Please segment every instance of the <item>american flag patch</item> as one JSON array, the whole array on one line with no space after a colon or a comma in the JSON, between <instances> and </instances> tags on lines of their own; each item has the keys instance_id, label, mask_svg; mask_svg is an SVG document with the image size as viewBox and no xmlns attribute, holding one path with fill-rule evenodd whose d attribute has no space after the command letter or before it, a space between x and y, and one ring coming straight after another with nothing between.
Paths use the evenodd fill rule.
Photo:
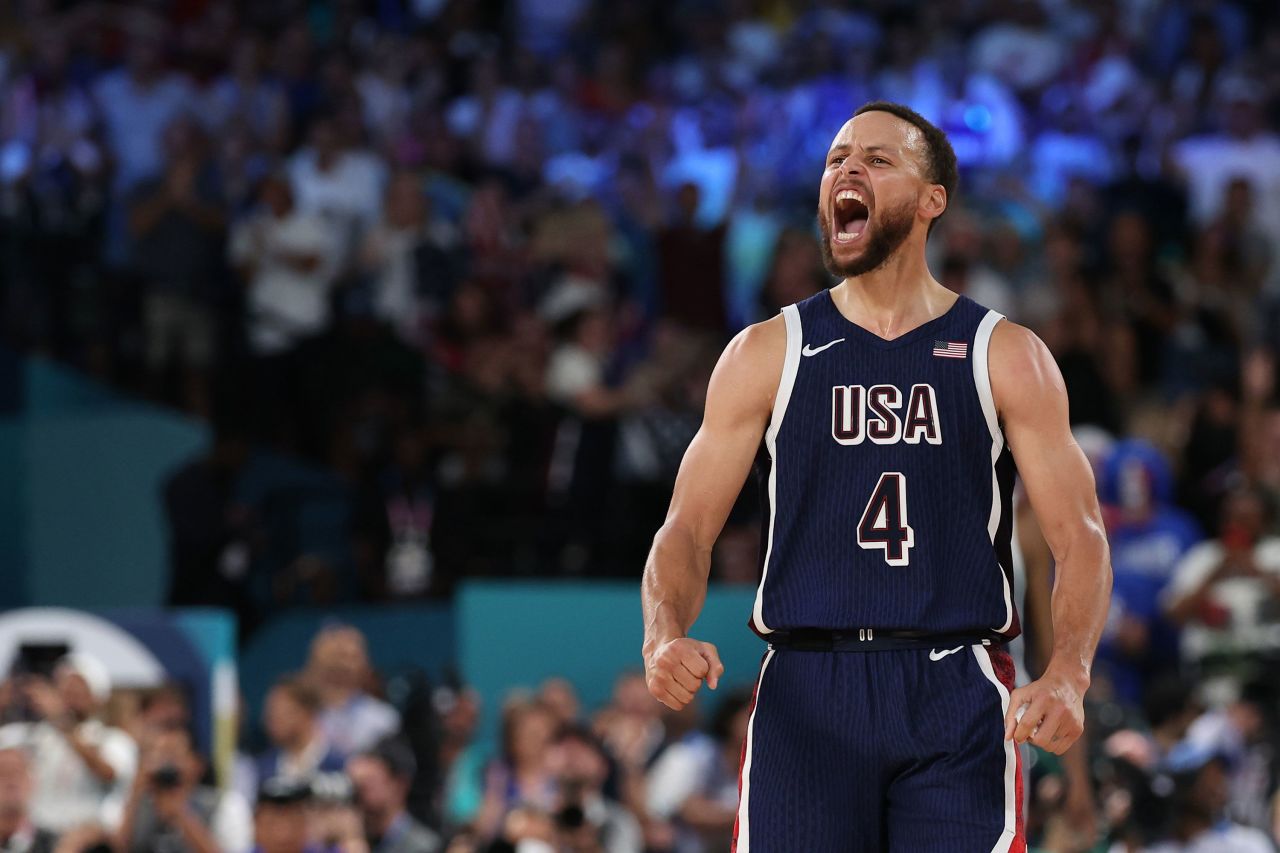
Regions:
<instances>
[{"instance_id":1,"label":"american flag patch","mask_svg":"<svg viewBox=\"0 0 1280 853\"><path fill-rule=\"evenodd\" d=\"M967 357L968 344L965 342L952 342L935 340L933 350L933 355L937 357L963 359Z\"/></svg>"}]
</instances>

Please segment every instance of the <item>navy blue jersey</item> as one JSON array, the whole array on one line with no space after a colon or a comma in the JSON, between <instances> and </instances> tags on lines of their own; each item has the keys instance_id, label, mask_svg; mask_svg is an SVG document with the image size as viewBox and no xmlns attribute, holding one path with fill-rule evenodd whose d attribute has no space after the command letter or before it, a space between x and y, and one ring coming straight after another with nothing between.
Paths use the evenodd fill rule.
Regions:
<instances>
[{"instance_id":1,"label":"navy blue jersey","mask_svg":"<svg viewBox=\"0 0 1280 853\"><path fill-rule=\"evenodd\" d=\"M773 630L798 628L907 630L939 634L976 632L1014 637L1020 629L1011 594L1011 494L1015 470L995 410L987 367L989 337L1001 317L962 295L945 314L893 340L886 340L845 319L826 291L783 310L788 335L784 369L760 458L764 502L762 573L751 626L765 637Z\"/></svg>"}]
</instances>

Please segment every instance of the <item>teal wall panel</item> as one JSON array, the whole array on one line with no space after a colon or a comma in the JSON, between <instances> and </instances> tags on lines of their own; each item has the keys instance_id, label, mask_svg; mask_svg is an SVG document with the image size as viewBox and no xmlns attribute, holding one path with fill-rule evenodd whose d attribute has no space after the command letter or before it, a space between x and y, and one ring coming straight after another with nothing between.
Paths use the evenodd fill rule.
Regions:
<instances>
[{"instance_id":1,"label":"teal wall panel","mask_svg":"<svg viewBox=\"0 0 1280 853\"><path fill-rule=\"evenodd\" d=\"M485 703L481 734L486 741L492 742L503 697L514 687L534 688L547 677L561 674L574 683L588 712L606 702L617 674L625 670L641 668L640 648L643 634L638 583L471 582L463 585L456 600L459 664L463 677L480 691ZM722 686L752 685L766 646L746 625L754 599L754 589L740 586L713 587L691 636L716 644L726 669ZM716 694L704 692L700 701L704 710L714 706Z\"/></svg>"},{"instance_id":2,"label":"teal wall panel","mask_svg":"<svg viewBox=\"0 0 1280 853\"><path fill-rule=\"evenodd\" d=\"M26 553L25 496L26 466L24 457L26 428L23 422L15 418L0 418L0 610L22 605L27 598Z\"/></svg>"},{"instance_id":3,"label":"teal wall panel","mask_svg":"<svg viewBox=\"0 0 1280 853\"><path fill-rule=\"evenodd\" d=\"M209 442L207 429L197 423L150 407L119 403L107 410L78 412L65 416L37 416L26 419L25 453L26 475L24 508L27 574L26 598L30 604L97 608L153 605L163 601L167 582L166 538L160 493L165 477Z\"/></svg>"}]
</instances>

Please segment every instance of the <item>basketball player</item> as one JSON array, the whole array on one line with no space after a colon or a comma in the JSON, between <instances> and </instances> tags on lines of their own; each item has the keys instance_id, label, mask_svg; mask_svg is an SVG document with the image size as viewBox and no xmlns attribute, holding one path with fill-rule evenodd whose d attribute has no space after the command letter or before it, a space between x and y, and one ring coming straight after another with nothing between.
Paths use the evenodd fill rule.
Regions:
<instances>
[{"instance_id":1,"label":"basketball player","mask_svg":"<svg viewBox=\"0 0 1280 853\"><path fill-rule=\"evenodd\" d=\"M1083 731L1083 698L1109 598L1111 569L1091 471L1069 430L1067 396L1053 357L1030 331L941 286L926 269L925 239L955 192L955 154L943 133L909 108L878 101L862 107L834 138L821 181L818 212L824 258L841 283L741 332L727 347L711 379L703 424L684 457L666 521L655 537L643 580L645 674L651 694L673 709L689 703L704 681L713 689L724 672L714 645L687 636L703 604L713 544L761 446L765 501L762 575L750 624L768 642L744 749L736 841L737 853L819 853L1023 851L1025 846L1018 744L1028 741L1055 753L1065 752ZM1010 590L1011 489L1016 465L1056 561L1051 660L1039 679L1015 690L1012 663L1002 645L1020 632Z\"/></svg>"}]
</instances>

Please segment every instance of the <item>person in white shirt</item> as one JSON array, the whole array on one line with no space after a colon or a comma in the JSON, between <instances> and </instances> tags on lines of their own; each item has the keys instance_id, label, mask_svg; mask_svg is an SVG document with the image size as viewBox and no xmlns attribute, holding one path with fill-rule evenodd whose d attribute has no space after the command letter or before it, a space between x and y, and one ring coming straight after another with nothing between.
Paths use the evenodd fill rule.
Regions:
<instances>
[{"instance_id":1,"label":"person in white shirt","mask_svg":"<svg viewBox=\"0 0 1280 853\"><path fill-rule=\"evenodd\" d=\"M382 160L370 151L347 144L335 118L323 117L316 120L311 129L310 146L301 150L291 158L288 169L299 208L307 212L320 213L354 227L358 234L376 222L382 210L383 191L387 181L387 170Z\"/></svg>"},{"instance_id":2,"label":"person in white shirt","mask_svg":"<svg viewBox=\"0 0 1280 853\"><path fill-rule=\"evenodd\" d=\"M104 802L110 795L131 785L137 762L137 748L132 738L121 730L104 725L96 716L111 693L110 674L101 662L83 653L68 654L56 667L51 680L28 675L24 687L28 705L39 718L36 722L12 723L0 729L0 742L22 742L31 756L36 786L31 805L31 818L34 823L57 833L100 820Z\"/></svg>"},{"instance_id":3,"label":"person in white shirt","mask_svg":"<svg viewBox=\"0 0 1280 853\"><path fill-rule=\"evenodd\" d=\"M251 348L261 357L285 352L304 338L323 332L330 320L330 292L335 282L342 255L340 232L324 216L297 207L289 181L281 175L267 177L260 191L262 209L233 227L229 247L232 264L239 270L248 288L249 340Z\"/></svg>"},{"instance_id":4,"label":"person in white shirt","mask_svg":"<svg viewBox=\"0 0 1280 853\"><path fill-rule=\"evenodd\" d=\"M52 853L56 839L54 834L35 825L29 815L33 784L29 755L20 743L0 741L0 851L21 851L25 853Z\"/></svg>"},{"instance_id":5,"label":"person in white shirt","mask_svg":"<svg viewBox=\"0 0 1280 853\"><path fill-rule=\"evenodd\" d=\"M1256 200L1255 220L1271 240L1280 239L1280 136L1268 130L1265 119L1265 94L1255 82L1242 77L1230 76L1223 79L1215 95L1224 117L1225 132L1190 137L1176 144L1172 150L1173 159L1186 180L1193 220L1205 226L1219 216L1226 196L1225 190L1232 180L1243 177L1251 186Z\"/></svg>"},{"instance_id":6,"label":"person in white shirt","mask_svg":"<svg viewBox=\"0 0 1280 853\"><path fill-rule=\"evenodd\" d=\"M1263 536L1267 519L1266 506L1261 495L1250 489L1241 489L1224 498L1218 537L1193 547L1180 561L1164 593L1166 614L1183 629L1182 645L1184 657L1199 659L1210 653L1246 653L1266 650L1269 642L1266 624L1280 619L1280 537Z\"/></svg>"}]
</instances>

